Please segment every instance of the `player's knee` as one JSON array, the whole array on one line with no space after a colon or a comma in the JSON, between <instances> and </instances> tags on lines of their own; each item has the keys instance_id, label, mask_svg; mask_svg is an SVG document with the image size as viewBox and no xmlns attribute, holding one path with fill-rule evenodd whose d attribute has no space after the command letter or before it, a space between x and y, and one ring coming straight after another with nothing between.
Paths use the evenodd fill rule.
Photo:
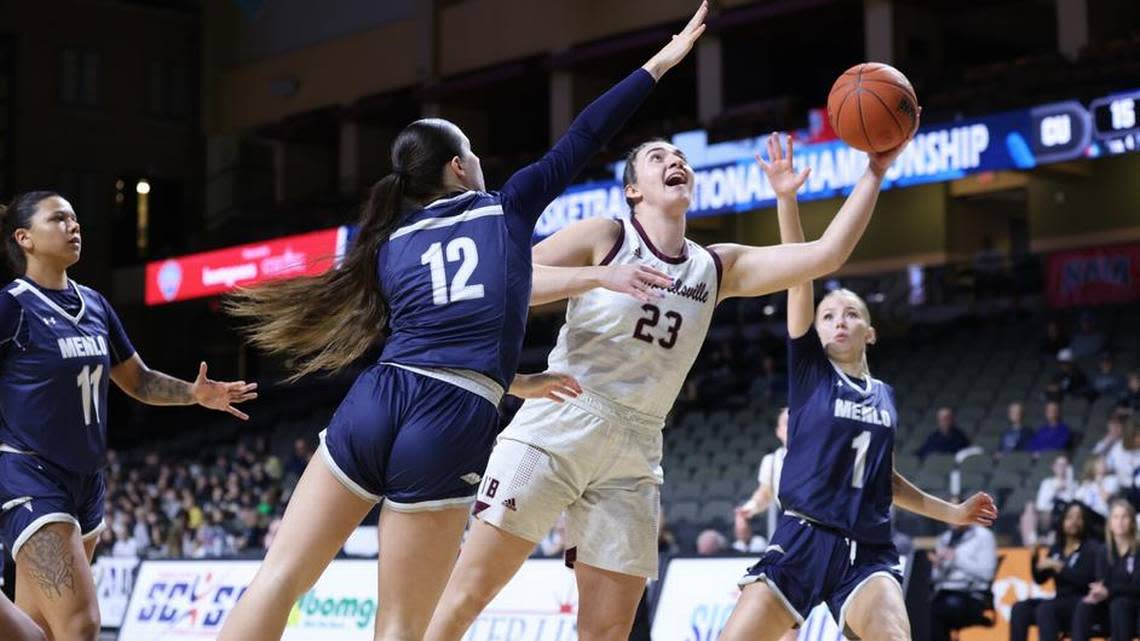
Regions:
<instances>
[{"instance_id":1,"label":"player's knee","mask_svg":"<svg viewBox=\"0 0 1140 641\"><path fill-rule=\"evenodd\" d=\"M98 609L74 614L67 619L63 635L54 635L57 639L69 641L98 641L101 623Z\"/></svg>"},{"instance_id":2,"label":"player's knee","mask_svg":"<svg viewBox=\"0 0 1140 641\"><path fill-rule=\"evenodd\" d=\"M579 641L623 641L629 637L631 622L624 619L611 619L605 620L579 621L578 628Z\"/></svg>"}]
</instances>

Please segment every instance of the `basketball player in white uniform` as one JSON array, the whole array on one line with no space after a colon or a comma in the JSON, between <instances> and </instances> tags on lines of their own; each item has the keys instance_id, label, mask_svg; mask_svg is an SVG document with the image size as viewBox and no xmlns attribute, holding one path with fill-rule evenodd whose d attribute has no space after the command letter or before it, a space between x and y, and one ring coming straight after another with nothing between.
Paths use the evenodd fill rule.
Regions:
<instances>
[{"instance_id":1,"label":"basketball player in white uniform","mask_svg":"<svg viewBox=\"0 0 1140 641\"><path fill-rule=\"evenodd\" d=\"M881 174L867 170L820 239L811 242L760 247L724 243L705 248L685 238L685 217L693 196L694 174L681 151L666 141L650 141L635 148L628 156L623 183L632 214L628 220L589 219L563 229L534 247L534 263L577 270L536 270L532 304L569 296L567 321L549 358L549 369L571 375L582 385L582 395L562 402L528 399L498 440L483 479L474 510L478 516L425 637L428 641L458 641L479 613L516 572L562 511L567 515L568 561L573 561L579 593L578 636L583 641L625 641L647 579L657 576L657 535L663 423L705 338L716 302L730 297L763 295L835 271L850 254L869 221L880 188ZM643 265L668 275L670 285L648 270L641 291L657 299L646 302L598 288L607 266ZM779 179L804 182L809 171L792 172L790 162ZM895 156L882 154L873 159L888 166ZM771 166L762 163L774 183Z\"/></svg>"}]
</instances>

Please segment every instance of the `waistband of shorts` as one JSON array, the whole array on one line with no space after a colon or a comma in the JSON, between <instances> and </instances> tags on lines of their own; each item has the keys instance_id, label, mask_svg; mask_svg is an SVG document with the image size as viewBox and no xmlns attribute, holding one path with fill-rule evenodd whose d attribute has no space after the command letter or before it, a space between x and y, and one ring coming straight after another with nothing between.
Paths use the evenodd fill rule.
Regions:
<instances>
[{"instance_id":1,"label":"waistband of shorts","mask_svg":"<svg viewBox=\"0 0 1140 641\"><path fill-rule=\"evenodd\" d=\"M646 431L661 431L664 426L665 417L659 417L639 411L606 398L584 388L581 394L574 398L568 398L566 402L598 417L619 423L626 426Z\"/></svg>"},{"instance_id":2,"label":"waistband of shorts","mask_svg":"<svg viewBox=\"0 0 1140 641\"><path fill-rule=\"evenodd\" d=\"M477 395L485 399L497 408L505 393L501 385L486 375L470 370L455 368L441 368L413 366L399 363L383 361L379 364L395 367L448 383Z\"/></svg>"},{"instance_id":3,"label":"waistband of shorts","mask_svg":"<svg viewBox=\"0 0 1140 641\"><path fill-rule=\"evenodd\" d=\"M19 454L28 455L34 455L34 452L25 451L17 449L5 443L0 443L0 452L7 453Z\"/></svg>"}]
</instances>

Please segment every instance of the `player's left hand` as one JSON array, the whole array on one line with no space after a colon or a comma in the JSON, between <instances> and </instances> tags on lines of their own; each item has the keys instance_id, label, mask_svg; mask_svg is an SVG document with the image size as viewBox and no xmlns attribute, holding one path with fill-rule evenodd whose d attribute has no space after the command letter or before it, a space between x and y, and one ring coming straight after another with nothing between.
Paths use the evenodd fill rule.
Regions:
<instances>
[{"instance_id":1,"label":"player's left hand","mask_svg":"<svg viewBox=\"0 0 1140 641\"><path fill-rule=\"evenodd\" d=\"M196 403L204 407L227 412L242 420L248 420L249 416L237 409L232 405L257 398L257 383L248 383L244 381L226 382L215 381L207 378L207 363L201 362L198 375L191 388L191 394Z\"/></svg>"},{"instance_id":2,"label":"player's left hand","mask_svg":"<svg viewBox=\"0 0 1140 641\"><path fill-rule=\"evenodd\" d=\"M882 178L890 167L906 147L911 141L919 129L922 110L920 106L916 118L915 129L905 141L893 149L882 152L869 152L868 157L869 163L868 167L877 177Z\"/></svg>"},{"instance_id":3,"label":"player's left hand","mask_svg":"<svg viewBox=\"0 0 1140 641\"><path fill-rule=\"evenodd\" d=\"M755 154L755 159L765 173L770 185L777 197L794 197L796 193L805 183L811 172L811 167L806 167L797 174L793 166L794 146L792 136L787 136L787 153L785 154L780 141L780 135L774 132L768 137L767 148L769 161L765 161L759 153Z\"/></svg>"},{"instance_id":4,"label":"player's left hand","mask_svg":"<svg viewBox=\"0 0 1140 641\"><path fill-rule=\"evenodd\" d=\"M544 372L537 374L519 374L515 376L509 391L511 395L526 399L546 398L561 403L567 398L574 398L582 394L582 388L574 377L569 375L551 372Z\"/></svg>"},{"instance_id":5,"label":"player's left hand","mask_svg":"<svg viewBox=\"0 0 1140 641\"><path fill-rule=\"evenodd\" d=\"M957 515L953 522L956 525L982 525L987 527L992 526L998 515L997 507L992 497L984 492L978 492L965 501L956 506Z\"/></svg>"}]
</instances>

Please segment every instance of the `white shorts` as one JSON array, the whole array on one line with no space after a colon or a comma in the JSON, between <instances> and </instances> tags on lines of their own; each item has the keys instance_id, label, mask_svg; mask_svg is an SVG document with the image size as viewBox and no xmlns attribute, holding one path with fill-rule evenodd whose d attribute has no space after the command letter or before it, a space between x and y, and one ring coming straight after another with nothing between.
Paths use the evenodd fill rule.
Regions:
<instances>
[{"instance_id":1,"label":"white shorts","mask_svg":"<svg viewBox=\"0 0 1140 641\"><path fill-rule=\"evenodd\" d=\"M512 534L537 543L545 537L562 511L566 514L567 560L626 574L656 579L658 571L657 535L660 503L662 436L660 419L605 406L597 398L581 398L571 401L528 400L495 443L476 501L475 512L480 519Z\"/></svg>"}]
</instances>

